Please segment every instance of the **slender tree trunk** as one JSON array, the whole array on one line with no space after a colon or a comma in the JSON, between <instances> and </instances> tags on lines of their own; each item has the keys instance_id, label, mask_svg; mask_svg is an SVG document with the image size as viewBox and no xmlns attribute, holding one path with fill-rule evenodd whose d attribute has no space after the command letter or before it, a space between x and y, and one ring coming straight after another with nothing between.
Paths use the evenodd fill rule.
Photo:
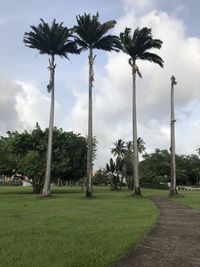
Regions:
<instances>
[{"instance_id":1,"label":"slender tree trunk","mask_svg":"<svg viewBox=\"0 0 200 267\"><path fill-rule=\"evenodd\" d=\"M174 109L174 86L176 83L175 78L173 75L171 78L171 182L170 191L170 195L175 195L177 194L176 183L176 173L175 156L175 126Z\"/></svg>"},{"instance_id":2,"label":"slender tree trunk","mask_svg":"<svg viewBox=\"0 0 200 267\"><path fill-rule=\"evenodd\" d=\"M46 170L45 175L45 179L44 186L42 194L44 196L50 196L51 194L50 189L51 171L52 152L53 131L54 121L54 78L55 70L54 59L54 55L51 56L51 61L49 61L50 78L50 82L48 86L48 91L51 92L51 97L50 112L49 127L48 140L47 157Z\"/></svg>"},{"instance_id":3,"label":"slender tree trunk","mask_svg":"<svg viewBox=\"0 0 200 267\"><path fill-rule=\"evenodd\" d=\"M139 195L141 194L139 182L139 178L138 163L138 153L137 134L137 123L136 104L136 67L134 63L132 66L132 69L133 86L132 97L132 102L133 100L132 107L132 119L133 143L133 167L134 177L133 175L134 186L133 191L135 195Z\"/></svg>"},{"instance_id":4,"label":"slender tree trunk","mask_svg":"<svg viewBox=\"0 0 200 267\"><path fill-rule=\"evenodd\" d=\"M90 48L89 53L89 100L88 109L89 107L88 114L88 140L87 159L87 174L85 184L85 197L89 198L92 197L92 134L93 136L92 129L92 90L94 77L93 76L93 63L94 59L93 56L93 52L92 48Z\"/></svg>"}]
</instances>

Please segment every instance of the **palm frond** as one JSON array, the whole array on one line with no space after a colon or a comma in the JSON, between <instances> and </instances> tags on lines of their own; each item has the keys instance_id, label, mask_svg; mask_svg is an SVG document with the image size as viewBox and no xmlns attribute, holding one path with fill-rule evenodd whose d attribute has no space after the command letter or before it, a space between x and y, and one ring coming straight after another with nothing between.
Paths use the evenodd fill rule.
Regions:
<instances>
[{"instance_id":1,"label":"palm frond","mask_svg":"<svg viewBox=\"0 0 200 267\"><path fill-rule=\"evenodd\" d=\"M78 45L82 47L83 50L90 48L102 49L103 50L109 51L113 50L118 51L119 49L120 43L118 37L113 35L106 35L107 32L115 26L116 22L115 20L111 20L101 24L99 20L99 14L93 15L93 16L89 14L84 13L84 15L79 15L76 17L77 21L77 26L74 26L74 31L77 35L76 40Z\"/></svg>"},{"instance_id":2,"label":"palm frond","mask_svg":"<svg viewBox=\"0 0 200 267\"><path fill-rule=\"evenodd\" d=\"M137 58L139 59L149 61L157 64L161 66L159 67L161 67L165 66L163 65L163 61L161 57L154 53L146 52L144 53Z\"/></svg>"},{"instance_id":3,"label":"palm frond","mask_svg":"<svg viewBox=\"0 0 200 267\"><path fill-rule=\"evenodd\" d=\"M120 50L121 44L118 37L116 36L111 35L107 35L107 36L101 38L98 42L94 44L93 48L100 49L107 51L116 51L118 52Z\"/></svg>"},{"instance_id":4,"label":"palm frond","mask_svg":"<svg viewBox=\"0 0 200 267\"><path fill-rule=\"evenodd\" d=\"M74 42L73 37L71 33L71 30L66 27L63 26L63 23L57 23L55 18L50 26L47 22L46 24L42 18L41 21L38 26L31 26L31 31L27 32L25 32L24 36L23 41L27 47L39 50L40 53L42 54L57 55L63 57L67 57L68 52L69 53L76 53L76 54L80 53L80 51L77 47L76 43Z\"/></svg>"},{"instance_id":5,"label":"palm frond","mask_svg":"<svg viewBox=\"0 0 200 267\"><path fill-rule=\"evenodd\" d=\"M147 52L151 49L160 49L162 46L162 41L158 39L153 39L152 32L151 34L151 29L145 27L141 29L137 28L134 31L132 36L131 33L131 29L129 28L125 28L124 32L121 32L119 37L120 37L122 47L121 50L125 53L129 55L133 63L138 59L151 61L152 62L156 63L162 67L164 62L163 62L162 58L157 55L153 53Z\"/></svg>"}]
</instances>

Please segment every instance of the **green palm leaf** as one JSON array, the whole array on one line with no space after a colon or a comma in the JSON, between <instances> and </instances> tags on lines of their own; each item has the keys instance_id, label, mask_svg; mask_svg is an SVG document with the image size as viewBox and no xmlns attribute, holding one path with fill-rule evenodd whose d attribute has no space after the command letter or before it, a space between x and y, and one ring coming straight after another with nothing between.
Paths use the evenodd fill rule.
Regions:
<instances>
[{"instance_id":1,"label":"green palm leaf","mask_svg":"<svg viewBox=\"0 0 200 267\"><path fill-rule=\"evenodd\" d=\"M42 54L57 55L61 57L67 57L67 53L72 53L76 54L80 53L79 49L77 47L76 42L71 38L73 37L71 32L68 28L63 26L63 23L57 23L55 19L53 21L51 25L45 22L41 18L41 21L38 26L31 26L32 31L28 32L27 31L24 35L23 41L27 47L28 47L39 50L39 53Z\"/></svg>"},{"instance_id":2,"label":"green palm leaf","mask_svg":"<svg viewBox=\"0 0 200 267\"><path fill-rule=\"evenodd\" d=\"M131 33L131 29L129 28L125 28L124 32L120 32L120 38L122 47L121 49L124 53L128 54L133 62L134 62L138 59L145 60L155 63L163 67L163 59L154 53L150 53L149 50L154 49L160 49L162 45L162 41L158 39L153 39L151 29L145 27L141 29L137 28L136 28L132 36Z\"/></svg>"}]
</instances>

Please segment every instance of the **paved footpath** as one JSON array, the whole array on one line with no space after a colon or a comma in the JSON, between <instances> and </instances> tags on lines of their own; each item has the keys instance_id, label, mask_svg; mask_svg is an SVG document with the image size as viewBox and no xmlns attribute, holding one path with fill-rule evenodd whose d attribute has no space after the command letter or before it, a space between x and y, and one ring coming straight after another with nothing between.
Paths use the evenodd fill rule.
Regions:
<instances>
[{"instance_id":1,"label":"paved footpath","mask_svg":"<svg viewBox=\"0 0 200 267\"><path fill-rule=\"evenodd\" d=\"M160 215L155 226L151 231L139 245L136 249L131 250L113 267L186 267L200 267L200 212L193 209L186 205L180 204L162 196L154 196L150 198L153 201L160 211Z\"/></svg>"}]
</instances>

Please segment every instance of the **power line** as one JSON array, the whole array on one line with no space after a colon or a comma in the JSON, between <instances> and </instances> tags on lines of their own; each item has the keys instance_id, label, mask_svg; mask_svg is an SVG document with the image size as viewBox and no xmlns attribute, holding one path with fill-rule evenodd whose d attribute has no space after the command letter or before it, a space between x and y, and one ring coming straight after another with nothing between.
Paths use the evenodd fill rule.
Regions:
<instances>
[{"instance_id":1,"label":"power line","mask_svg":"<svg viewBox=\"0 0 200 267\"><path fill-rule=\"evenodd\" d=\"M186 113L185 117L181 119L177 119L178 123L177 121L177 124L182 123L189 115L190 117L190 115L194 110L199 103L200 103L200 99L198 100L197 101L192 107L190 111Z\"/></svg>"}]
</instances>

